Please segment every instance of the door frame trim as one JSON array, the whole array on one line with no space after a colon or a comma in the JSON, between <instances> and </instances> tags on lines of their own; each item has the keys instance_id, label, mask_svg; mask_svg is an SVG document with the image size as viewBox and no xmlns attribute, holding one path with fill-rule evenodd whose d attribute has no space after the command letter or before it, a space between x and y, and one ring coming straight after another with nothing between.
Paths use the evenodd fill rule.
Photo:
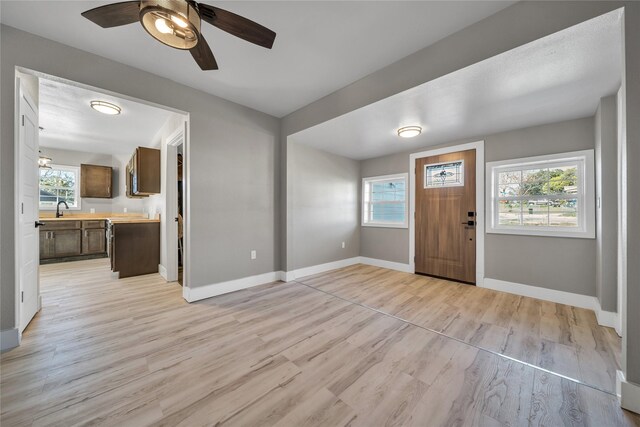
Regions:
<instances>
[{"instance_id":1,"label":"door frame trim","mask_svg":"<svg viewBox=\"0 0 640 427\"><path fill-rule=\"evenodd\" d=\"M414 191L416 183L416 176L415 163L417 159L433 156L474 149L476 150L476 286L482 286L484 281L484 266L485 255L484 251L485 229L485 200L484 196L485 192L485 171L484 140L479 141L444 147L419 152L410 154L409 167L409 175L410 179L408 196L410 205L409 212L409 263L411 272L415 273L415 196Z\"/></svg>"}]
</instances>

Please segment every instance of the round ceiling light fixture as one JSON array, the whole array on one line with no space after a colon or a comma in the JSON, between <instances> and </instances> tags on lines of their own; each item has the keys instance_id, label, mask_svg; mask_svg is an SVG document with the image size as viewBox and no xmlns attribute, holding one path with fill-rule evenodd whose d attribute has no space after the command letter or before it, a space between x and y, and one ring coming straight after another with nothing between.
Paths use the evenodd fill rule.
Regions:
<instances>
[{"instance_id":1,"label":"round ceiling light fixture","mask_svg":"<svg viewBox=\"0 0 640 427\"><path fill-rule=\"evenodd\" d=\"M121 108L114 104L104 101L100 101L96 100L90 102L90 106L95 110L104 114L111 115L117 115L121 113Z\"/></svg>"},{"instance_id":2,"label":"round ceiling light fixture","mask_svg":"<svg viewBox=\"0 0 640 427\"><path fill-rule=\"evenodd\" d=\"M197 45L199 38L201 26L201 21L199 13L192 2L181 0L142 0L140 3L140 21L147 32L153 37L164 44L178 49L185 50L191 49Z\"/></svg>"},{"instance_id":3,"label":"round ceiling light fixture","mask_svg":"<svg viewBox=\"0 0 640 427\"><path fill-rule=\"evenodd\" d=\"M398 129L397 132L398 136L402 137L403 138L412 138L417 136L421 134L422 128L419 126L406 126Z\"/></svg>"}]
</instances>

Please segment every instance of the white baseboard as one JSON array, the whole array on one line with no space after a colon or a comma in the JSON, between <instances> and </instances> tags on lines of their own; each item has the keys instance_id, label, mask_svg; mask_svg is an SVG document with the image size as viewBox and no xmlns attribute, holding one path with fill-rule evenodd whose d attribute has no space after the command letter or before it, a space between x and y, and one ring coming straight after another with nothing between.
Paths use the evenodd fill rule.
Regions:
<instances>
[{"instance_id":1,"label":"white baseboard","mask_svg":"<svg viewBox=\"0 0 640 427\"><path fill-rule=\"evenodd\" d=\"M413 269L412 269L411 265L407 264L377 259L366 257L360 257L360 263L373 266L399 271L407 273L413 273Z\"/></svg>"},{"instance_id":2,"label":"white baseboard","mask_svg":"<svg viewBox=\"0 0 640 427\"><path fill-rule=\"evenodd\" d=\"M20 336L19 332L17 328L5 330L0 331L0 351L7 350L18 346L20 342Z\"/></svg>"},{"instance_id":3,"label":"white baseboard","mask_svg":"<svg viewBox=\"0 0 640 427\"><path fill-rule=\"evenodd\" d=\"M166 281L170 281L168 279L168 273L166 268L161 264L159 264L158 267L158 271L162 278L163 277Z\"/></svg>"},{"instance_id":4,"label":"white baseboard","mask_svg":"<svg viewBox=\"0 0 640 427\"><path fill-rule=\"evenodd\" d=\"M286 272L284 272L285 276L285 281L290 281L299 278L321 273L328 271L337 269L353 265L360 263L360 257L354 257L327 263L306 267Z\"/></svg>"},{"instance_id":5,"label":"white baseboard","mask_svg":"<svg viewBox=\"0 0 640 427\"><path fill-rule=\"evenodd\" d=\"M183 289L183 297L187 302L192 302L232 292L272 282L280 280L281 272L270 272L262 274L247 277L208 285L191 288L185 287Z\"/></svg>"},{"instance_id":6,"label":"white baseboard","mask_svg":"<svg viewBox=\"0 0 640 427\"><path fill-rule=\"evenodd\" d=\"M602 310L599 301L596 297L566 292L535 286L528 285L488 278L484 278L483 283L478 283L478 287L486 288L514 294L582 308L594 311L599 325L608 327L615 328L617 324L617 313Z\"/></svg>"},{"instance_id":7,"label":"white baseboard","mask_svg":"<svg viewBox=\"0 0 640 427\"><path fill-rule=\"evenodd\" d=\"M618 370L616 377L616 391L620 401L621 407L627 410L640 414L640 386L626 381L623 371Z\"/></svg>"}]
</instances>

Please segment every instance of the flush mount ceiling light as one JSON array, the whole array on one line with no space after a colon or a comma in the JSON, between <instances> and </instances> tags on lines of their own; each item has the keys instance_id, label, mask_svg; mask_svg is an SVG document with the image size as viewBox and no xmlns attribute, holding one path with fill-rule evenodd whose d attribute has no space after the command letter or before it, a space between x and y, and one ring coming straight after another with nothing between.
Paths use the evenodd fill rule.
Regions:
<instances>
[{"instance_id":1,"label":"flush mount ceiling light","mask_svg":"<svg viewBox=\"0 0 640 427\"><path fill-rule=\"evenodd\" d=\"M193 0L135 0L104 5L84 12L81 15L103 28L111 28L140 22L146 31L154 38L164 44L182 50L188 50L202 70L217 70L218 66L215 58L211 50L201 32L201 20L237 37L271 50L277 33L246 18L223 9L197 2Z\"/></svg>"},{"instance_id":2,"label":"flush mount ceiling light","mask_svg":"<svg viewBox=\"0 0 640 427\"><path fill-rule=\"evenodd\" d=\"M201 21L198 13L193 4L185 1L152 1L144 0L140 2L140 21L147 32L153 37L164 44L178 49L189 50L197 45L199 38Z\"/></svg>"},{"instance_id":3,"label":"flush mount ceiling light","mask_svg":"<svg viewBox=\"0 0 640 427\"><path fill-rule=\"evenodd\" d=\"M42 169L51 169L50 163L52 162L52 159L48 157L43 156L41 152L42 151L39 151L38 166Z\"/></svg>"},{"instance_id":4,"label":"flush mount ceiling light","mask_svg":"<svg viewBox=\"0 0 640 427\"><path fill-rule=\"evenodd\" d=\"M104 114L111 115L117 115L121 113L121 108L114 104L104 101L91 101L90 106L95 110Z\"/></svg>"},{"instance_id":5,"label":"flush mount ceiling light","mask_svg":"<svg viewBox=\"0 0 640 427\"><path fill-rule=\"evenodd\" d=\"M417 136L421 134L422 128L419 126L407 126L405 127L399 128L397 131L398 136L402 137L403 138L412 138Z\"/></svg>"}]
</instances>

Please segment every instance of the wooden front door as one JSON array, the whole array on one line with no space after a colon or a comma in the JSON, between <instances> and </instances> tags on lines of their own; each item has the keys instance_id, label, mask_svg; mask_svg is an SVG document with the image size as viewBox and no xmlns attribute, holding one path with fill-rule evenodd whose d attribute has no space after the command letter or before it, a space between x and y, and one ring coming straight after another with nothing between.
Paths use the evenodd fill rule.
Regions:
<instances>
[{"instance_id":1,"label":"wooden front door","mask_svg":"<svg viewBox=\"0 0 640 427\"><path fill-rule=\"evenodd\" d=\"M476 150L458 152L416 159L415 202L415 272L470 283L476 283L476 233L475 229L476 211Z\"/></svg>"}]
</instances>

